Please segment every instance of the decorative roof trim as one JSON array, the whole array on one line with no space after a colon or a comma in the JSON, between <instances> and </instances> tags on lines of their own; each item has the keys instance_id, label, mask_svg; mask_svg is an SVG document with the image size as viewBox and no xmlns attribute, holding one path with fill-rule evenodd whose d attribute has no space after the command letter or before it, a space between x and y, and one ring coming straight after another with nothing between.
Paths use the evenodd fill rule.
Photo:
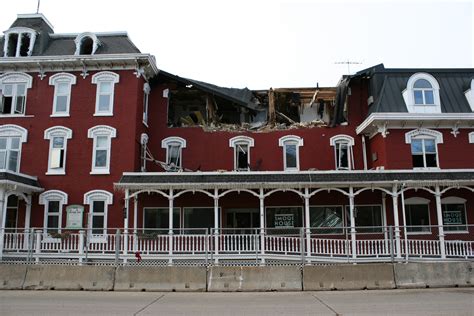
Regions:
<instances>
[{"instance_id":1,"label":"decorative roof trim","mask_svg":"<svg viewBox=\"0 0 474 316\"><path fill-rule=\"evenodd\" d=\"M441 132L433 130L423 128L419 128L405 133L405 140L406 144L411 144L413 138L416 138L415 139L420 137L427 136L435 139L436 144L443 143L443 135Z\"/></svg>"},{"instance_id":2,"label":"decorative roof trim","mask_svg":"<svg viewBox=\"0 0 474 316\"><path fill-rule=\"evenodd\" d=\"M113 204L113 194L107 191L103 190L92 190L84 194L84 204L92 205L93 201L100 200L104 200L106 204L110 205Z\"/></svg>"}]
</instances>

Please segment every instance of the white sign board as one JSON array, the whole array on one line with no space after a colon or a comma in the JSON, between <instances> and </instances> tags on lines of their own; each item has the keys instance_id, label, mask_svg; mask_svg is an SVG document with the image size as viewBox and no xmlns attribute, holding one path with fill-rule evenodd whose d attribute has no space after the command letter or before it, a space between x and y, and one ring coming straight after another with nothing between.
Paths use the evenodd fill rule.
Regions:
<instances>
[{"instance_id":1,"label":"white sign board","mask_svg":"<svg viewBox=\"0 0 474 316\"><path fill-rule=\"evenodd\" d=\"M461 211L445 211L443 214L443 220L445 225L452 225L463 224L462 215Z\"/></svg>"},{"instance_id":2,"label":"white sign board","mask_svg":"<svg viewBox=\"0 0 474 316\"><path fill-rule=\"evenodd\" d=\"M66 208L67 217L66 224L66 229L82 229L83 227L83 220L84 206L80 205L71 205Z\"/></svg>"},{"instance_id":3,"label":"white sign board","mask_svg":"<svg viewBox=\"0 0 474 316\"><path fill-rule=\"evenodd\" d=\"M294 214L275 214L274 219L274 227L279 228L294 228Z\"/></svg>"}]
</instances>

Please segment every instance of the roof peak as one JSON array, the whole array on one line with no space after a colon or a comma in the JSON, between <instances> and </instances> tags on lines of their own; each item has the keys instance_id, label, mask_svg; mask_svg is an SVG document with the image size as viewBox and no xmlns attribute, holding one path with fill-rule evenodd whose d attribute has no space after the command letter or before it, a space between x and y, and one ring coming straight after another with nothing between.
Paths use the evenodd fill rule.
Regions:
<instances>
[{"instance_id":1,"label":"roof peak","mask_svg":"<svg viewBox=\"0 0 474 316\"><path fill-rule=\"evenodd\" d=\"M17 14L17 19L24 19L39 18L43 20L51 29L54 29L53 25L52 25L46 17L41 13L33 13L29 14Z\"/></svg>"}]
</instances>

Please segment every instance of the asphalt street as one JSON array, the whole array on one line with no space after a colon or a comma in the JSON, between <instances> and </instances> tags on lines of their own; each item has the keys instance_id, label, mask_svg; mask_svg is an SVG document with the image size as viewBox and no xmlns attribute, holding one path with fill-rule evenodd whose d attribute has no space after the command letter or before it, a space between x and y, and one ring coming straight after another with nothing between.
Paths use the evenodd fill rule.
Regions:
<instances>
[{"instance_id":1,"label":"asphalt street","mask_svg":"<svg viewBox=\"0 0 474 316\"><path fill-rule=\"evenodd\" d=\"M389 315L474 315L474 288L454 288L446 289L380 290L315 292L218 293L174 293L144 292L96 292L74 291L0 291L0 315L260 315Z\"/></svg>"}]
</instances>

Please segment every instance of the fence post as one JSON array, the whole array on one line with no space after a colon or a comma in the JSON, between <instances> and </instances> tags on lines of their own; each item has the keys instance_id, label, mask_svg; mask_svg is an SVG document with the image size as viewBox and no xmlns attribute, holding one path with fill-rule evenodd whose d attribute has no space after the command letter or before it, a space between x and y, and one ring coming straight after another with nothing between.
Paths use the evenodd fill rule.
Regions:
<instances>
[{"instance_id":1,"label":"fence post","mask_svg":"<svg viewBox=\"0 0 474 316\"><path fill-rule=\"evenodd\" d=\"M206 227L205 232L205 265L207 268L208 264L208 260L209 248L209 237L208 230Z\"/></svg>"},{"instance_id":2,"label":"fence post","mask_svg":"<svg viewBox=\"0 0 474 316\"><path fill-rule=\"evenodd\" d=\"M218 263L219 245L219 233L218 229L213 228L214 242L214 260L216 264Z\"/></svg>"},{"instance_id":3,"label":"fence post","mask_svg":"<svg viewBox=\"0 0 474 316\"><path fill-rule=\"evenodd\" d=\"M84 231L82 230L80 230L79 233L78 249L79 255L79 265L82 265L83 261L84 249Z\"/></svg>"},{"instance_id":4,"label":"fence post","mask_svg":"<svg viewBox=\"0 0 474 316\"><path fill-rule=\"evenodd\" d=\"M120 229L118 229L116 230L115 239L115 265L118 266L119 260L120 250L121 238L121 234Z\"/></svg>"},{"instance_id":5,"label":"fence post","mask_svg":"<svg viewBox=\"0 0 474 316\"><path fill-rule=\"evenodd\" d=\"M300 228L300 244L301 258L301 262L303 266L305 263L305 241L304 228Z\"/></svg>"},{"instance_id":6,"label":"fence post","mask_svg":"<svg viewBox=\"0 0 474 316\"><path fill-rule=\"evenodd\" d=\"M127 263L128 259L127 257L128 253L128 248L129 242L128 238L129 236L128 229L124 229L123 238L123 256L124 254L123 261L125 263Z\"/></svg>"},{"instance_id":7,"label":"fence post","mask_svg":"<svg viewBox=\"0 0 474 316\"><path fill-rule=\"evenodd\" d=\"M389 226L389 239L390 249L389 247L391 261L393 264L394 260L394 247L393 230L393 226Z\"/></svg>"},{"instance_id":8,"label":"fence post","mask_svg":"<svg viewBox=\"0 0 474 316\"><path fill-rule=\"evenodd\" d=\"M33 254L34 250L34 246L35 234L34 229L30 229L28 235L28 241L29 239L28 245L28 249L27 262L30 262L32 259Z\"/></svg>"},{"instance_id":9,"label":"fence post","mask_svg":"<svg viewBox=\"0 0 474 316\"><path fill-rule=\"evenodd\" d=\"M258 229L255 229L254 235L253 235L255 251L256 259L256 265L258 265L259 260L258 256L259 250L259 242L258 238L259 234L258 233Z\"/></svg>"},{"instance_id":10,"label":"fence post","mask_svg":"<svg viewBox=\"0 0 474 316\"><path fill-rule=\"evenodd\" d=\"M35 260L38 264L39 262L39 255L41 252L41 230L38 230L35 232L36 236L35 252L36 256Z\"/></svg>"}]
</instances>

